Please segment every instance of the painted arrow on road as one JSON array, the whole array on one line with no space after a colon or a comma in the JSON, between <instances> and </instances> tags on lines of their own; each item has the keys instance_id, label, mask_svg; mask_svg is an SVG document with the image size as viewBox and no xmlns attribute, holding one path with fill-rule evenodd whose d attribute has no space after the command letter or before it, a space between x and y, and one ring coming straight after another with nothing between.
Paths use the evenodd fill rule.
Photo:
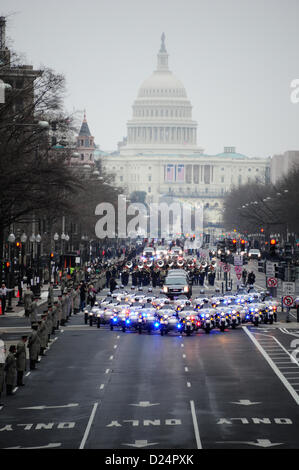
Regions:
<instances>
[{"instance_id":1,"label":"painted arrow on road","mask_svg":"<svg viewBox=\"0 0 299 470\"><path fill-rule=\"evenodd\" d=\"M151 403L148 401L141 401L137 404L130 404L131 406L146 407L155 406L161 404L159 403Z\"/></svg>"},{"instance_id":2,"label":"painted arrow on road","mask_svg":"<svg viewBox=\"0 0 299 470\"><path fill-rule=\"evenodd\" d=\"M78 403L71 403L66 405L48 406L40 406L28 407L18 408L20 409L37 410L49 409L62 408L66 408L75 407L79 405Z\"/></svg>"},{"instance_id":3,"label":"painted arrow on road","mask_svg":"<svg viewBox=\"0 0 299 470\"><path fill-rule=\"evenodd\" d=\"M146 440L135 440L135 444L132 443L132 444L125 443L121 445L123 445L130 446L138 448L145 447L153 445L155 445L158 443L150 443Z\"/></svg>"},{"instance_id":4,"label":"painted arrow on road","mask_svg":"<svg viewBox=\"0 0 299 470\"><path fill-rule=\"evenodd\" d=\"M34 447L24 447L20 446L5 448L3 448L7 450L12 449L36 449L53 448L60 447L61 445L61 443L51 443L49 444L44 446Z\"/></svg>"},{"instance_id":5,"label":"painted arrow on road","mask_svg":"<svg viewBox=\"0 0 299 470\"><path fill-rule=\"evenodd\" d=\"M257 439L257 442L243 441L231 441L221 442L217 442L215 443L222 444L226 443L239 444L243 444L252 445L260 447L267 448L276 446L284 444L285 443L272 443L270 440L266 439Z\"/></svg>"},{"instance_id":6,"label":"painted arrow on road","mask_svg":"<svg viewBox=\"0 0 299 470\"><path fill-rule=\"evenodd\" d=\"M240 400L237 402L231 402L229 403L240 405L248 406L257 404L261 404L263 402L251 402L250 400L244 399L245 400Z\"/></svg>"}]
</instances>

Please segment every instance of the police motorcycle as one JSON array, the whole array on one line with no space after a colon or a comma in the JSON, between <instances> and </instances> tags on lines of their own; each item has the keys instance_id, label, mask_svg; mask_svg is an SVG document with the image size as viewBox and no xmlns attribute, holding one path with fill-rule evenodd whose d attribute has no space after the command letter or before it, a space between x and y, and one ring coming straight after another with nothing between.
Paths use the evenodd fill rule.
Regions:
<instances>
[{"instance_id":1,"label":"police motorcycle","mask_svg":"<svg viewBox=\"0 0 299 470\"><path fill-rule=\"evenodd\" d=\"M228 310L228 312L230 320L230 326L234 329L239 325L240 325L242 321L240 312L242 309L236 305L231 305Z\"/></svg>"},{"instance_id":2,"label":"police motorcycle","mask_svg":"<svg viewBox=\"0 0 299 470\"><path fill-rule=\"evenodd\" d=\"M98 302L96 301L94 305L88 312L88 317L89 325L92 326L93 326L93 323L97 321L97 314L100 309L99 308Z\"/></svg>"},{"instance_id":3,"label":"police motorcycle","mask_svg":"<svg viewBox=\"0 0 299 470\"><path fill-rule=\"evenodd\" d=\"M202 308L199 313L200 323L200 327L204 330L206 334L209 334L212 329L215 328L216 324L215 320L216 310L213 308Z\"/></svg>"},{"instance_id":4,"label":"police motorcycle","mask_svg":"<svg viewBox=\"0 0 299 470\"><path fill-rule=\"evenodd\" d=\"M224 332L226 328L229 328L230 324L230 317L229 312L230 314L230 309L226 306L218 306L216 309L216 325L220 330L220 331Z\"/></svg>"},{"instance_id":5,"label":"police motorcycle","mask_svg":"<svg viewBox=\"0 0 299 470\"><path fill-rule=\"evenodd\" d=\"M142 330L140 329L144 330L148 333L158 330L160 326L159 317L158 317L156 309L152 307L153 308L143 308L139 310L139 314L141 319L142 319L142 323L140 323L141 328L139 326L138 330L140 334Z\"/></svg>"},{"instance_id":6,"label":"police motorcycle","mask_svg":"<svg viewBox=\"0 0 299 470\"><path fill-rule=\"evenodd\" d=\"M277 322L277 314L278 302L273 300L266 300L263 302L266 306L266 312L265 319L265 323L268 323L273 324L274 321Z\"/></svg>"},{"instance_id":7,"label":"police motorcycle","mask_svg":"<svg viewBox=\"0 0 299 470\"><path fill-rule=\"evenodd\" d=\"M250 319L249 321L254 324L253 325L257 327L258 325L262 323L263 319L263 313L261 309L262 308L262 304L256 303L252 303L248 305L248 309L250 317Z\"/></svg>"},{"instance_id":8,"label":"police motorcycle","mask_svg":"<svg viewBox=\"0 0 299 470\"><path fill-rule=\"evenodd\" d=\"M207 308L209 303L210 303L210 299L206 297L201 298L199 297L197 298L195 298L193 302L194 308L195 311L199 311L204 308Z\"/></svg>"},{"instance_id":9,"label":"police motorcycle","mask_svg":"<svg viewBox=\"0 0 299 470\"><path fill-rule=\"evenodd\" d=\"M160 332L161 336L166 335L171 331L175 333L181 333L183 330L183 325L175 311L168 309L162 309L158 312L159 314Z\"/></svg>"},{"instance_id":10,"label":"police motorcycle","mask_svg":"<svg viewBox=\"0 0 299 470\"><path fill-rule=\"evenodd\" d=\"M201 325L200 317L193 311L195 310L186 310L184 309L178 313L179 320L183 327L183 332L188 336L189 336L194 332L198 331Z\"/></svg>"}]
</instances>

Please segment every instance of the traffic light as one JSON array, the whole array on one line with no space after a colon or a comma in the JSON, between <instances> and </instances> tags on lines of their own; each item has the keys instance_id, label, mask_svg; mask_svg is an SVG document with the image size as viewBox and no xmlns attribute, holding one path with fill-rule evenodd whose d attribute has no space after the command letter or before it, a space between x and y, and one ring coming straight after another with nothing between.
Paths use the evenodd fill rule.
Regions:
<instances>
[{"instance_id":1,"label":"traffic light","mask_svg":"<svg viewBox=\"0 0 299 470\"><path fill-rule=\"evenodd\" d=\"M52 251L50 254L50 258L52 261L54 257L54 253Z\"/></svg>"},{"instance_id":2,"label":"traffic light","mask_svg":"<svg viewBox=\"0 0 299 470\"><path fill-rule=\"evenodd\" d=\"M275 240L274 238L270 240L270 256L275 257L276 255L276 238Z\"/></svg>"},{"instance_id":3,"label":"traffic light","mask_svg":"<svg viewBox=\"0 0 299 470\"><path fill-rule=\"evenodd\" d=\"M226 254L225 253L221 253L220 257L220 261L224 263L226 262Z\"/></svg>"},{"instance_id":4,"label":"traffic light","mask_svg":"<svg viewBox=\"0 0 299 470\"><path fill-rule=\"evenodd\" d=\"M237 241L238 240L234 239L232 241L232 251L235 252L236 252L237 246Z\"/></svg>"},{"instance_id":5,"label":"traffic light","mask_svg":"<svg viewBox=\"0 0 299 470\"><path fill-rule=\"evenodd\" d=\"M245 251L245 243L246 243L244 239L241 239L240 243L241 251Z\"/></svg>"}]
</instances>

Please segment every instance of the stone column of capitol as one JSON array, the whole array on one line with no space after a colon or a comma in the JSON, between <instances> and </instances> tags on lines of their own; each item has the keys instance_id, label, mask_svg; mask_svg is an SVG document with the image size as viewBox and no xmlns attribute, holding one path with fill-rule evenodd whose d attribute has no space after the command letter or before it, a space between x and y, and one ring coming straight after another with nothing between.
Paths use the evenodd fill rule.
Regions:
<instances>
[{"instance_id":1,"label":"stone column of capitol","mask_svg":"<svg viewBox=\"0 0 299 470\"><path fill-rule=\"evenodd\" d=\"M146 202L174 201L187 202L195 206L203 204L204 214L205 232L217 235L221 230L221 209L225 193L233 185L238 185L251 181L264 181L269 179L269 159L251 158L236 152L235 147L225 147L222 153L215 155L204 154L202 148L197 147L197 122L192 119L192 107L182 82L169 70L168 55L165 44L165 36L163 32L161 39L161 46L157 56L157 67L151 76L142 83L137 98L133 104L133 117L127 124L127 136L119 146L118 151L102 156L103 171L114 174L114 183L124 188L128 196L135 191L146 191Z\"/></svg>"}]
</instances>

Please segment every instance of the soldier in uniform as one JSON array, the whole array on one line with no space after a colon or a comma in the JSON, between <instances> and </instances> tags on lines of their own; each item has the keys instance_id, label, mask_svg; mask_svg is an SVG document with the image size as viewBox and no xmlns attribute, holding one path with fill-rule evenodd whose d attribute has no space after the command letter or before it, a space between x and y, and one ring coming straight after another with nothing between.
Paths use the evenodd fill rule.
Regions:
<instances>
[{"instance_id":1,"label":"soldier in uniform","mask_svg":"<svg viewBox=\"0 0 299 470\"><path fill-rule=\"evenodd\" d=\"M58 318L57 325L57 329L59 329L60 323L61 325L62 313L62 296L60 295L59 294L58 298L57 302L56 302Z\"/></svg>"},{"instance_id":2,"label":"soldier in uniform","mask_svg":"<svg viewBox=\"0 0 299 470\"><path fill-rule=\"evenodd\" d=\"M48 344L51 340L50 338L52 331L52 307L48 307L47 315L45 320L47 331Z\"/></svg>"},{"instance_id":3,"label":"soldier in uniform","mask_svg":"<svg viewBox=\"0 0 299 470\"><path fill-rule=\"evenodd\" d=\"M40 343L40 354L41 356L45 356L45 351L47 347L48 343L48 336L47 331L46 320L47 314L44 312L42 316L40 321L38 323L39 327L37 332L39 337Z\"/></svg>"},{"instance_id":4,"label":"soldier in uniform","mask_svg":"<svg viewBox=\"0 0 299 470\"><path fill-rule=\"evenodd\" d=\"M31 311L32 305L33 293L30 288L28 285L24 293L24 302L25 316L28 317Z\"/></svg>"},{"instance_id":5,"label":"soldier in uniform","mask_svg":"<svg viewBox=\"0 0 299 470\"><path fill-rule=\"evenodd\" d=\"M4 344L2 333L0 333L0 400L1 398L1 394L3 391L4 385L5 371L4 373L5 363L5 342ZM1 406L4 404L0 403L0 407Z\"/></svg>"},{"instance_id":6,"label":"soldier in uniform","mask_svg":"<svg viewBox=\"0 0 299 470\"><path fill-rule=\"evenodd\" d=\"M9 352L6 358L5 365L5 370L6 374L5 376L6 390L6 394L8 395L12 395L13 393L13 388L15 384L16 380L16 360L15 355L16 349L15 345L11 345L9 349Z\"/></svg>"},{"instance_id":7,"label":"soldier in uniform","mask_svg":"<svg viewBox=\"0 0 299 470\"><path fill-rule=\"evenodd\" d=\"M58 313L57 306L57 302L54 302L54 306L52 308L52 334L55 334L55 330L57 329L58 319Z\"/></svg>"},{"instance_id":8,"label":"soldier in uniform","mask_svg":"<svg viewBox=\"0 0 299 470\"><path fill-rule=\"evenodd\" d=\"M29 315L29 318L31 322L31 327L32 325L32 324L37 323L38 319L38 304L37 306L38 297L35 296L34 299L33 303L32 301L31 311Z\"/></svg>"},{"instance_id":9,"label":"soldier in uniform","mask_svg":"<svg viewBox=\"0 0 299 470\"><path fill-rule=\"evenodd\" d=\"M37 322L32 325L32 332L29 337L27 346L29 349L30 366L30 370L34 370L36 367L36 363L38 360L38 358L40 350L40 346L41 346L39 337L37 333L38 326Z\"/></svg>"},{"instance_id":10,"label":"soldier in uniform","mask_svg":"<svg viewBox=\"0 0 299 470\"><path fill-rule=\"evenodd\" d=\"M20 341L17 343L16 358L17 378L17 386L24 386L23 379L23 375L26 370L26 349L25 345L27 340L27 336L22 336Z\"/></svg>"},{"instance_id":11,"label":"soldier in uniform","mask_svg":"<svg viewBox=\"0 0 299 470\"><path fill-rule=\"evenodd\" d=\"M67 299L67 295L65 291L64 291L61 299L62 307L61 322L61 326L64 326L66 322L67 318L67 303L68 303Z\"/></svg>"},{"instance_id":12,"label":"soldier in uniform","mask_svg":"<svg viewBox=\"0 0 299 470\"><path fill-rule=\"evenodd\" d=\"M50 282L50 285L48 289L48 305L53 305L54 303L54 291L53 282Z\"/></svg>"}]
</instances>

